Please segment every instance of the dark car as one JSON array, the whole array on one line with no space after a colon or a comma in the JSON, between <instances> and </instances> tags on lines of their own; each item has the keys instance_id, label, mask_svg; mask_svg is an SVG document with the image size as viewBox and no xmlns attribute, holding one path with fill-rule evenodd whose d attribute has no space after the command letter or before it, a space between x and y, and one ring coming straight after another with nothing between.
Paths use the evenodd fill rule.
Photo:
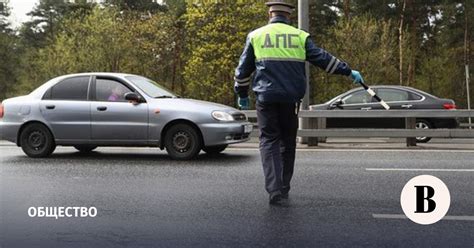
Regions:
<instances>
[{"instance_id":1,"label":"dark car","mask_svg":"<svg viewBox=\"0 0 474 248\"><path fill-rule=\"evenodd\" d=\"M392 110L415 109L443 109L450 110L457 109L454 100L439 98L423 91L409 87L399 86L373 86L372 89L390 106ZM323 104L311 106L313 110L336 110L340 109L347 110L382 110L383 108L378 102L361 87L346 92L338 96ZM327 128L405 128L405 120L402 118L327 118ZM421 118L416 120L416 128L430 129L433 128L458 128L459 122L454 118ZM432 139L429 137L417 137L417 142L425 143Z\"/></svg>"}]
</instances>

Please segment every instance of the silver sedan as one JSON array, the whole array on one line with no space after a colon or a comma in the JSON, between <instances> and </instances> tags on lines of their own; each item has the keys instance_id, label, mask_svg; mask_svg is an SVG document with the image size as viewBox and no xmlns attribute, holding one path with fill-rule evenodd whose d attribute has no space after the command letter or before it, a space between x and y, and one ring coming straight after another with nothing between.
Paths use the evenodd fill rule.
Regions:
<instances>
[{"instance_id":1,"label":"silver sedan","mask_svg":"<svg viewBox=\"0 0 474 248\"><path fill-rule=\"evenodd\" d=\"M30 157L47 157L54 151L57 145L74 147L81 152L90 152L99 146L144 146L164 148L173 159L193 159L202 150L208 153L220 153L230 144L248 141L252 126L242 112L228 106L197 100L179 98L150 79L138 75L111 73L86 73L61 76L47 82L28 95L5 100L0 107L0 138L16 143Z\"/></svg>"}]
</instances>

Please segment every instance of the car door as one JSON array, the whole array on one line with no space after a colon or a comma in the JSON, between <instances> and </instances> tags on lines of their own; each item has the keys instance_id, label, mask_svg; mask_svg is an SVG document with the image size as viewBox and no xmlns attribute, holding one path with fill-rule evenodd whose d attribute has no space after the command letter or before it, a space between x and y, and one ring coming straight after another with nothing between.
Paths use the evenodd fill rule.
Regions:
<instances>
[{"instance_id":1,"label":"car door","mask_svg":"<svg viewBox=\"0 0 474 248\"><path fill-rule=\"evenodd\" d=\"M96 77L93 82L94 99L91 103L90 109L91 113L91 135L94 142L98 143L117 144L115 143L126 144L146 143L148 139L148 105L146 102L137 104L132 104L125 100L124 94L134 91L127 83L119 79L110 77Z\"/></svg>"},{"instance_id":2,"label":"car door","mask_svg":"<svg viewBox=\"0 0 474 248\"><path fill-rule=\"evenodd\" d=\"M364 90L358 90L350 93L342 97L342 104L337 108L345 110L370 110L374 104L372 100L372 96ZM327 121L327 126L330 128L368 128L372 126L373 121L369 118L328 118Z\"/></svg>"},{"instance_id":3,"label":"car door","mask_svg":"<svg viewBox=\"0 0 474 248\"><path fill-rule=\"evenodd\" d=\"M56 140L60 142L65 142L88 141L90 138L90 103L88 100L88 94L91 76L77 76L64 79L53 86L45 93L40 103L40 110L43 116L43 117L50 126Z\"/></svg>"},{"instance_id":4,"label":"car door","mask_svg":"<svg viewBox=\"0 0 474 248\"><path fill-rule=\"evenodd\" d=\"M382 99L389 105L392 110L398 110L411 109L414 105L411 99L411 93L407 91L402 89L390 88L384 88L382 87L375 90L378 96ZM405 118L386 118L382 120L384 128L404 128L405 124ZM380 109L384 109L383 108L380 104Z\"/></svg>"}]
</instances>

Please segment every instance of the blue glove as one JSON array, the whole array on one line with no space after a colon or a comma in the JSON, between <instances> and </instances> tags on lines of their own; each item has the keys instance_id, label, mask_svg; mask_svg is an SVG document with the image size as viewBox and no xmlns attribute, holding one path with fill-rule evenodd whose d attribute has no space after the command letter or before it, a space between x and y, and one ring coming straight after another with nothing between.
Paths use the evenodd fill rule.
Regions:
<instances>
[{"instance_id":1,"label":"blue glove","mask_svg":"<svg viewBox=\"0 0 474 248\"><path fill-rule=\"evenodd\" d=\"M249 98L248 97L242 98L239 97L238 100L238 106L239 106L241 110L249 110L250 106L249 102Z\"/></svg>"},{"instance_id":2,"label":"blue glove","mask_svg":"<svg viewBox=\"0 0 474 248\"><path fill-rule=\"evenodd\" d=\"M362 76L359 71L352 70L351 74L351 78L355 81L352 81L356 84L360 84L361 82L363 83L364 81L362 77Z\"/></svg>"}]
</instances>

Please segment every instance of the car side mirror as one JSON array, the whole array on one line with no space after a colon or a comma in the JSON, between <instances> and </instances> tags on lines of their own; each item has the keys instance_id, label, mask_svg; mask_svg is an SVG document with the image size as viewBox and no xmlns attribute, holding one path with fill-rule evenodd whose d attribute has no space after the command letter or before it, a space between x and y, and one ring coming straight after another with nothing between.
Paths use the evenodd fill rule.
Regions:
<instances>
[{"instance_id":1,"label":"car side mirror","mask_svg":"<svg viewBox=\"0 0 474 248\"><path fill-rule=\"evenodd\" d=\"M330 107L333 108L338 108L342 109L342 107L341 107L344 103L344 102L341 97L340 99L338 99L332 103Z\"/></svg>"},{"instance_id":2,"label":"car side mirror","mask_svg":"<svg viewBox=\"0 0 474 248\"><path fill-rule=\"evenodd\" d=\"M142 98L138 94L133 92L129 92L129 93L124 94L125 100L135 102L142 102Z\"/></svg>"}]
</instances>

